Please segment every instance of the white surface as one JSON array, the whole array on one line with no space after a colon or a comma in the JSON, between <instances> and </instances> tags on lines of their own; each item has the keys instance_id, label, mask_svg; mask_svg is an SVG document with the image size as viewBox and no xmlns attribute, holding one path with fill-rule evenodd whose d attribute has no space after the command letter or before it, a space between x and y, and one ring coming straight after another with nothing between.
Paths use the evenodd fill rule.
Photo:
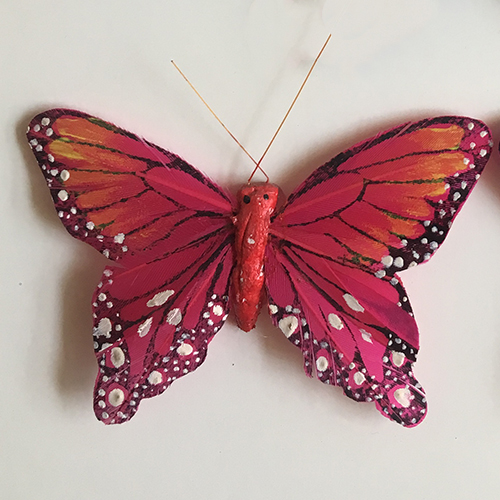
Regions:
<instances>
[{"instance_id":1,"label":"white surface","mask_svg":"<svg viewBox=\"0 0 500 500\"><path fill-rule=\"evenodd\" d=\"M174 58L230 129L256 157L264 150L329 30L334 36L264 165L273 180L289 193L312 169L353 143L404 120L443 114L462 114L485 120L498 136L500 97L500 2L496 0L315 0L286 0L54 1L2 0L0 7L0 136L1 311L0 378L2 382L0 492L4 499L304 499L495 499L500 493L500 442L500 173L496 151L445 243L430 263L402 274L421 330L421 352L415 371L427 392L430 412L422 425L409 431L383 418L372 405L355 404L336 390L304 377L300 356L264 314L253 332L247 335L228 323L212 343L207 362L195 373L173 385L163 396L144 402L137 416L124 426L105 427L92 416L92 390L96 367L92 349L90 299L105 262L101 255L67 235L54 212L48 191L23 136L27 123L33 114L51 106L66 106L97 114L180 154L222 184L235 187L246 179L252 166L170 65Z\"/></svg>"}]
</instances>

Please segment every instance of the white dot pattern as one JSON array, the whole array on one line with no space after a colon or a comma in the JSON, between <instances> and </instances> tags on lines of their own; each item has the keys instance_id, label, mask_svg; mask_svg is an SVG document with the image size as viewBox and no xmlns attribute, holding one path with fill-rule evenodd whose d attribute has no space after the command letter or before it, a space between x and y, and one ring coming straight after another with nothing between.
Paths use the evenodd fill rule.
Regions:
<instances>
[{"instance_id":1,"label":"white dot pattern","mask_svg":"<svg viewBox=\"0 0 500 500\"><path fill-rule=\"evenodd\" d=\"M94 400L94 409L99 419L110 424L123 422L135 415L142 399L162 393L171 383L194 370L204 361L210 339L220 328L227 317L228 303L228 296L210 293L210 299L206 303L206 310L200 312L200 323L198 328L191 330L182 326L182 321L177 324L175 308L168 310L164 308L170 298L178 297L175 293L169 295L165 303L165 294L154 298L159 292L146 300L142 299L142 311L151 315L132 326L122 316L122 308L115 306L121 302L113 297L113 283L120 280L120 274L125 271L115 268L106 268L96 293L94 305L96 320L96 342L95 349L98 356L100 372ZM153 351L151 360L141 368L142 364L134 366L131 362L129 346L122 332L136 331L134 349L138 349L137 341L142 342L146 351L153 340L158 337L158 332L164 328L169 328L173 335L171 343L164 346L165 352L161 353ZM154 299L154 303L162 302L161 306L149 307L146 302ZM99 317L106 310L109 317ZM107 302L113 302L111 309L106 306ZM210 311L210 316L206 318L205 311ZM218 312L222 309L222 315L214 314ZM142 370L137 373L137 367ZM227 276L230 269L228 264ZM168 288L162 292L172 290Z\"/></svg>"}]
</instances>

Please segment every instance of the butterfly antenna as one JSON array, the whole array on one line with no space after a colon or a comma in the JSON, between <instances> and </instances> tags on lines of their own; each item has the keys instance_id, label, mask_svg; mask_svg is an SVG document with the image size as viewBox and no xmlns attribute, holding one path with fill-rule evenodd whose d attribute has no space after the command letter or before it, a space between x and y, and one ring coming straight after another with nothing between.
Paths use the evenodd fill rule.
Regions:
<instances>
[{"instance_id":1,"label":"butterfly antenna","mask_svg":"<svg viewBox=\"0 0 500 500\"><path fill-rule=\"evenodd\" d=\"M320 51L314 61L301 86L290 106L284 117L264 152L258 162L256 162L256 166L248 180L249 184L258 169L262 170L260 165L266 155L281 129L284 123L288 117L299 96L302 91L314 68L316 64L326 47L331 37L331 33L327 38Z\"/></svg>"},{"instance_id":2,"label":"butterfly antenna","mask_svg":"<svg viewBox=\"0 0 500 500\"><path fill-rule=\"evenodd\" d=\"M205 105L211 113L220 124L245 153L256 166L254 172L259 168L266 177L268 183L269 177L254 158L250 154L225 125L222 121L217 115L203 98L193 85L172 59L171 62L177 70L200 99Z\"/></svg>"}]
</instances>

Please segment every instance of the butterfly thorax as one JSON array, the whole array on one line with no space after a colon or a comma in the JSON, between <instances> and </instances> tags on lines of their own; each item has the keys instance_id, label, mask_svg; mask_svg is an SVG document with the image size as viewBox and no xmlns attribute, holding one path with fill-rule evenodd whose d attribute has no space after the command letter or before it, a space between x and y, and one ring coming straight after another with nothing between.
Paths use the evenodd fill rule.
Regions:
<instances>
[{"instance_id":1,"label":"butterfly thorax","mask_svg":"<svg viewBox=\"0 0 500 500\"><path fill-rule=\"evenodd\" d=\"M232 276L232 295L237 324L243 331L249 331L254 328L261 307L264 281L264 257L268 238L270 219L275 209L278 196L278 187L271 183L246 185L238 192L237 197L239 210L232 220L235 226L235 251L236 261Z\"/></svg>"}]
</instances>

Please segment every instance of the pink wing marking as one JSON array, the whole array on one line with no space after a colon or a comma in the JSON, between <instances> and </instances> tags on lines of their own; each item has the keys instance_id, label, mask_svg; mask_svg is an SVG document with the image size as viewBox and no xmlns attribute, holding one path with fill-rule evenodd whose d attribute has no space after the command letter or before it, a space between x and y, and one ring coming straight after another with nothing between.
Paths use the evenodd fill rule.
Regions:
<instances>
[{"instance_id":1,"label":"pink wing marking","mask_svg":"<svg viewBox=\"0 0 500 500\"><path fill-rule=\"evenodd\" d=\"M309 376L315 375L324 383L341 386L347 396L356 401L375 401L380 413L406 426L417 425L426 414L426 402L423 389L412 374L412 366L418 351L418 332L405 291L398 279L391 281L378 279L357 269L343 267L317 256L283 244L277 249L279 242L274 239L268 247L266 267L266 285L272 321L278 326L293 344L300 348L304 356L304 369Z\"/></svg>"},{"instance_id":2,"label":"pink wing marking","mask_svg":"<svg viewBox=\"0 0 500 500\"><path fill-rule=\"evenodd\" d=\"M99 372L95 387L94 407L97 418L107 424L121 423L133 417L141 400L161 394L172 382L195 370L204 361L209 343L225 321L229 310L228 295L229 279L233 263L231 238L226 235L215 235L156 261L130 269L107 267L94 296L94 345L99 365Z\"/></svg>"}]
</instances>

